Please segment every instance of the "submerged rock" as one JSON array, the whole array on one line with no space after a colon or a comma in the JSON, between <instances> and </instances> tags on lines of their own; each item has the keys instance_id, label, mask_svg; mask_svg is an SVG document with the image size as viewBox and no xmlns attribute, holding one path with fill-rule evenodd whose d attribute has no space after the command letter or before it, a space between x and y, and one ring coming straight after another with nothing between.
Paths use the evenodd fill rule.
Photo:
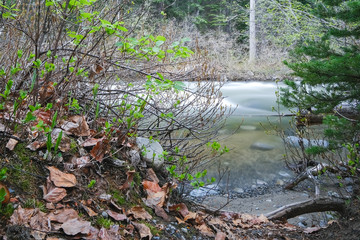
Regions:
<instances>
[{"instance_id":1,"label":"submerged rock","mask_svg":"<svg viewBox=\"0 0 360 240\"><path fill-rule=\"evenodd\" d=\"M253 130L256 130L256 126L247 125L243 125L239 127L241 128L239 129L251 131Z\"/></svg>"},{"instance_id":2,"label":"submerged rock","mask_svg":"<svg viewBox=\"0 0 360 240\"><path fill-rule=\"evenodd\" d=\"M293 147L300 147L300 143L302 142L303 146L306 148L313 146L317 146L327 148L329 145L328 141L319 139L312 139L310 140L301 138L294 136L289 136L285 138L285 142L289 145Z\"/></svg>"},{"instance_id":3,"label":"submerged rock","mask_svg":"<svg viewBox=\"0 0 360 240\"><path fill-rule=\"evenodd\" d=\"M260 150L262 151L266 151L273 150L274 148L274 146L264 143L260 142L256 142L254 143L249 147L252 149Z\"/></svg>"},{"instance_id":4,"label":"submerged rock","mask_svg":"<svg viewBox=\"0 0 360 240\"><path fill-rule=\"evenodd\" d=\"M160 169L164 162L164 158L162 157L163 151L164 151L162 147L158 142L149 140L148 138L138 137L137 136L136 141L136 142L143 154L142 155L143 159L148 163L152 164L155 169Z\"/></svg>"}]
</instances>

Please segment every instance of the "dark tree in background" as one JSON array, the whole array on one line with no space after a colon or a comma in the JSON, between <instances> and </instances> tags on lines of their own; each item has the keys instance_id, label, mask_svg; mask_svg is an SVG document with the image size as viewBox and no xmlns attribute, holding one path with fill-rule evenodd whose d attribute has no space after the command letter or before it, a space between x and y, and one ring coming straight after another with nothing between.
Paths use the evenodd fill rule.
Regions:
<instances>
[{"instance_id":1,"label":"dark tree in background","mask_svg":"<svg viewBox=\"0 0 360 240\"><path fill-rule=\"evenodd\" d=\"M301 82L295 82L287 81L288 89L282 89L281 97L281 101L285 106L305 110L305 109L325 114L324 123L328 126L325 130L325 136L330 141L330 149L335 150L339 153L347 148L347 155L344 159L348 166L347 170L353 175L359 175L359 148L360 118L359 114L360 106L360 7L360 1L324 0L313 5L316 13L323 21L323 27L326 33L323 38L316 41L305 40L300 44L296 48L293 52L293 59L284 63L294 71L294 75L300 78ZM316 147L307 149L307 153L315 155L326 152L329 148L323 149Z\"/></svg>"}]
</instances>

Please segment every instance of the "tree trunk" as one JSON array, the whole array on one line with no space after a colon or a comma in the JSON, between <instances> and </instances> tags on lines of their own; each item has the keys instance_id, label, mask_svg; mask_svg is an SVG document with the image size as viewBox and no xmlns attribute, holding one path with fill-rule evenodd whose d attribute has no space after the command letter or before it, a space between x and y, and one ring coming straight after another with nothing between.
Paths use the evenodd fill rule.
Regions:
<instances>
[{"instance_id":1,"label":"tree trunk","mask_svg":"<svg viewBox=\"0 0 360 240\"><path fill-rule=\"evenodd\" d=\"M255 11L256 7L255 6L256 2L255 1L257 0L250 0L250 24L249 22L250 28L249 47L249 63L254 63L256 58L256 29L255 24L256 26L255 17Z\"/></svg>"},{"instance_id":2,"label":"tree trunk","mask_svg":"<svg viewBox=\"0 0 360 240\"><path fill-rule=\"evenodd\" d=\"M343 214L345 210L345 203L343 200L324 197L325 198L320 198L312 199L287 205L265 215L269 220L286 220L300 215L314 212L335 211L339 212L339 213Z\"/></svg>"}]
</instances>

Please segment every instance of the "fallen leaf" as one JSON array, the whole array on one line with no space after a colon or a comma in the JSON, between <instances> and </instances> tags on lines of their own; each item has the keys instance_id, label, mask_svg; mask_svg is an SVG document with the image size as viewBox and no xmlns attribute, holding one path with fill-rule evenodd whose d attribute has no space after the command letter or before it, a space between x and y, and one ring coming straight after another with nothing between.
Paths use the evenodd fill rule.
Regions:
<instances>
[{"instance_id":1,"label":"fallen leaf","mask_svg":"<svg viewBox=\"0 0 360 240\"><path fill-rule=\"evenodd\" d=\"M103 227L102 227L99 232L97 236L98 236L98 239L103 240L111 240L111 238L109 234L107 229Z\"/></svg>"},{"instance_id":2,"label":"fallen leaf","mask_svg":"<svg viewBox=\"0 0 360 240\"><path fill-rule=\"evenodd\" d=\"M35 151L46 146L46 142L36 141L33 142L26 146L26 148L30 149L31 151Z\"/></svg>"},{"instance_id":3,"label":"fallen leaf","mask_svg":"<svg viewBox=\"0 0 360 240\"><path fill-rule=\"evenodd\" d=\"M34 125L37 125L39 121L43 121L45 124L50 125L51 125L52 121L51 112L50 110L45 111L41 109L39 109L35 111L34 110L33 114L37 119L37 123L35 120Z\"/></svg>"},{"instance_id":4,"label":"fallen leaf","mask_svg":"<svg viewBox=\"0 0 360 240\"><path fill-rule=\"evenodd\" d=\"M61 128L68 132L69 132L77 136L82 137L86 136L90 136L90 130L88 124L87 124L85 116L75 115L68 118L68 121L64 121L64 119L61 124Z\"/></svg>"},{"instance_id":5,"label":"fallen leaf","mask_svg":"<svg viewBox=\"0 0 360 240\"><path fill-rule=\"evenodd\" d=\"M65 189L63 188L58 188L56 187L51 190L46 194L44 195L43 199L49 202L56 203L62 200L67 194Z\"/></svg>"},{"instance_id":6,"label":"fallen leaf","mask_svg":"<svg viewBox=\"0 0 360 240\"><path fill-rule=\"evenodd\" d=\"M127 171L127 178L125 182L122 186L119 187L120 190L124 190L130 188L131 185L130 185L133 180L134 174L135 174L135 170L130 170L132 171Z\"/></svg>"},{"instance_id":7,"label":"fallen leaf","mask_svg":"<svg viewBox=\"0 0 360 240\"><path fill-rule=\"evenodd\" d=\"M203 235L210 237L214 237L214 233L211 230L206 224L203 224L199 226L195 226L195 228L199 230Z\"/></svg>"},{"instance_id":8,"label":"fallen leaf","mask_svg":"<svg viewBox=\"0 0 360 240\"><path fill-rule=\"evenodd\" d=\"M191 220L195 220L197 215L197 213L193 212L189 212L189 214L184 217L184 221Z\"/></svg>"},{"instance_id":9,"label":"fallen leaf","mask_svg":"<svg viewBox=\"0 0 360 240\"><path fill-rule=\"evenodd\" d=\"M47 101L54 96L55 92L55 90L54 83L50 81L45 83L41 86L39 91L40 101Z\"/></svg>"},{"instance_id":10,"label":"fallen leaf","mask_svg":"<svg viewBox=\"0 0 360 240\"><path fill-rule=\"evenodd\" d=\"M91 218L92 217L99 215L94 211L90 208L91 207L86 206L86 204L84 200L82 200L81 203L81 205L83 208Z\"/></svg>"},{"instance_id":11,"label":"fallen leaf","mask_svg":"<svg viewBox=\"0 0 360 240\"><path fill-rule=\"evenodd\" d=\"M158 183L150 181L145 180L145 181L142 182L144 189L147 190L154 192L154 193L162 191L162 187L161 189L159 185L158 184Z\"/></svg>"},{"instance_id":12,"label":"fallen leaf","mask_svg":"<svg viewBox=\"0 0 360 240\"><path fill-rule=\"evenodd\" d=\"M81 168L87 166L90 162L90 157L88 156L83 156L79 158L75 157L74 156L71 160L72 164L74 164L77 168Z\"/></svg>"},{"instance_id":13,"label":"fallen leaf","mask_svg":"<svg viewBox=\"0 0 360 240\"><path fill-rule=\"evenodd\" d=\"M94 146L90 152L90 155L97 160L97 161L102 162L104 157L110 150L109 140L107 139L103 139L103 140L99 142Z\"/></svg>"},{"instance_id":14,"label":"fallen leaf","mask_svg":"<svg viewBox=\"0 0 360 240\"><path fill-rule=\"evenodd\" d=\"M11 151L13 151L18 142L16 139L10 138L6 145L6 149L7 148Z\"/></svg>"},{"instance_id":15,"label":"fallen leaf","mask_svg":"<svg viewBox=\"0 0 360 240\"><path fill-rule=\"evenodd\" d=\"M189 211L187 207L184 203L180 203L180 204L173 205L169 207L170 212L171 211L175 211L179 212L182 216L182 217L186 217L189 213Z\"/></svg>"},{"instance_id":16,"label":"fallen leaf","mask_svg":"<svg viewBox=\"0 0 360 240\"><path fill-rule=\"evenodd\" d=\"M135 219L139 219L148 220L152 219L152 217L144 208L139 206L135 206L130 209L129 214L132 214L133 215Z\"/></svg>"},{"instance_id":17,"label":"fallen leaf","mask_svg":"<svg viewBox=\"0 0 360 240\"><path fill-rule=\"evenodd\" d=\"M149 180L155 183L159 183L159 180L156 174L152 168L148 168L150 169L147 169L147 176Z\"/></svg>"},{"instance_id":18,"label":"fallen leaf","mask_svg":"<svg viewBox=\"0 0 360 240\"><path fill-rule=\"evenodd\" d=\"M64 173L62 172L58 169L54 167L50 166L51 167L46 167L49 169L50 173L50 179L54 184L55 186L60 187L74 187L76 184L76 177L72 174L68 173Z\"/></svg>"},{"instance_id":19,"label":"fallen leaf","mask_svg":"<svg viewBox=\"0 0 360 240\"><path fill-rule=\"evenodd\" d=\"M77 211L73 209L69 208L65 208L65 209L58 210L50 213L48 215L49 220L53 222L63 223L69 221L69 220L78 218L79 216Z\"/></svg>"},{"instance_id":20,"label":"fallen leaf","mask_svg":"<svg viewBox=\"0 0 360 240\"><path fill-rule=\"evenodd\" d=\"M99 142L103 141L104 139L104 137L100 138L90 138L84 141L81 145L83 147L90 147L94 146Z\"/></svg>"},{"instance_id":21,"label":"fallen leaf","mask_svg":"<svg viewBox=\"0 0 360 240\"><path fill-rule=\"evenodd\" d=\"M1 204L5 204L9 203L10 199L10 194L9 190L6 185L5 185L0 182L0 190L3 189L5 190L6 196L5 194L4 199L1 203Z\"/></svg>"},{"instance_id":22,"label":"fallen leaf","mask_svg":"<svg viewBox=\"0 0 360 240\"><path fill-rule=\"evenodd\" d=\"M112 218L117 221L122 221L127 219L127 216L124 214L117 213L113 211L109 210L108 210L105 212L109 214L108 215Z\"/></svg>"},{"instance_id":23,"label":"fallen leaf","mask_svg":"<svg viewBox=\"0 0 360 240\"><path fill-rule=\"evenodd\" d=\"M87 221L83 221L78 219L72 219L65 222L61 225L61 227L65 233L65 234L70 235L75 235L79 233L86 234L90 233L91 223Z\"/></svg>"},{"instance_id":24,"label":"fallen leaf","mask_svg":"<svg viewBox=\"0 0 360 240\"><path fill-rule=\"evenodd\" d=\"M169 221L170 220L168 215L166 213L164 209L155 205L154 207L155 213L157 216L162 217L165 221Z\"/></svg>"},{"instance_id":25,"label":"fallen leaf","mask_svg":"<svg viewBox=\"0 0 360 240\"><path fill-rule=\"evenodd\" d=\"M177 217L174 218L178 221L178 224L186 224L186 222L181 219Z\"/></svg>"},{"instance_id":26,"label":"fallen leaf","mask_svg":"<svg viewBox=\"0 0 360 240\"><path fill-rule=\"evenodd\" d=\"M166 199L166 195L165 192L161 191L159 192L155 192L147 191L148 195L146 201L145 199L145 204L150 207L152 207L152 208L156 206L161 207L163 207L164 204Z\"/></svg>"},{"instance_id":27,"label":"fallen leaf","mask_svg":"<svg viewBox=\"0 0 360 240\"><path fill-rule=\"evenodd\" d=\"M132 222L132 226L133 224L138 231L140 235L141 239L148 238L148 239L152 239L152 235L149 227L148 227L144 224Z\"/></svg>"},{"instance_id":28,"label":"fallen leaf","mask_svg":"<svg viewBox=\"0 0 360 240\"><path fill-rule=\"evenodd\" d=\"M215 240L225 240L226 238L226 234L222 232L217 232L216 237L215 235Z\"/></svg>"},{"instance_id":29,"label":"fallen leaf","mask_svg":"<svg viewBox=\"0 0 360 240\"><path fill-rule=\"evenodd\" d=\"M43 212L38 209L35 209L34 214L31 218L30 221L30 227L35 230L40 230L38 231L46 232L50 230L47 218L46 213Z\"/></svg>"},{"instance_id":30,"label":"fallen leaf","mask_svg":"<svg viewBox=\"0 0 360 240\"><path fill-rule=\"evenodd\" d=\"M29 222L35 211L35 209L31 209L25 208L25 209L20 206L13 212L13 213L11 217L10 218L10 223L13 225L21 225L27 227L29 227Z\"/></svg>"}]
</instances>

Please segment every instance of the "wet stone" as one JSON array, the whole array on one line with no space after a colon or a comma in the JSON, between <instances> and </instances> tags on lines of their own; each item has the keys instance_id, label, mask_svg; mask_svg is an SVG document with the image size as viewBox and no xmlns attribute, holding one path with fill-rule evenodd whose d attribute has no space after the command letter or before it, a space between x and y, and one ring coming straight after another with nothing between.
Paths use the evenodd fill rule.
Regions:
<instances>
[{"instance_id":1,"label":"wet stone","mask_svg":"<svg viewBox=\"0 0 360 240\"><path fill-rule=\"evenodd\" d=\"M264 151L269 151L274 149L274 146L264 143L260 142L256 142L254 143L249 147L252 149Z\"/></svg>"}]
</instances>

